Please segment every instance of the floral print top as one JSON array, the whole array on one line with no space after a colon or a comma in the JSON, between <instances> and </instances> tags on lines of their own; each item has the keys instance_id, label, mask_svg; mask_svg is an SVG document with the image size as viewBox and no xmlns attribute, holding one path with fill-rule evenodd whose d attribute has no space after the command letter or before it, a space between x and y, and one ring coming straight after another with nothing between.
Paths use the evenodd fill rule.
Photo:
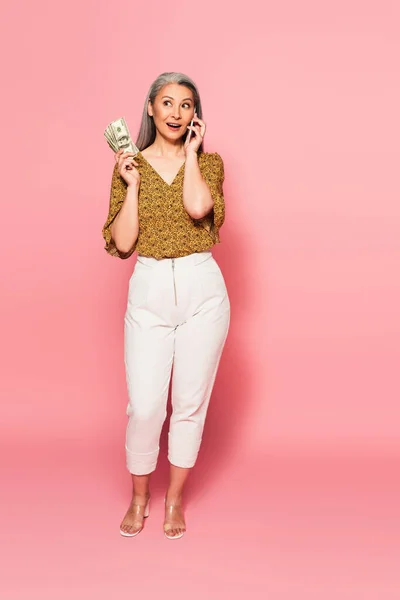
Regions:
<instances>
[{"instance_id":1,"label":"floral print top","mask_svg":"<svg viewBox=\"0 0 400 600\"><path fill-rule=\"evenodd\" d=\"M138 202L139 234L134 246L125 254L118 250L111 236L110 227L122 206L126 194L127 184L118 172L116 162L112 176L108 217L103 227L102 233L106 243L105 249L110 255L125 259L132 255L135 250L141 255L153 257L157 259L178 257L208 250L215 244L220 243L219 230L225 220L225 206L223 194L224 168L221 156L217 153L198 153L198 164L203 177L208 185L214 202L213 210L201 219L192 219L186 211L183 204L183 196L184 162L171 184L167 184L164 180L140 152L135 157L141 180L140 184Z\"/></svg>"}]
</instances>

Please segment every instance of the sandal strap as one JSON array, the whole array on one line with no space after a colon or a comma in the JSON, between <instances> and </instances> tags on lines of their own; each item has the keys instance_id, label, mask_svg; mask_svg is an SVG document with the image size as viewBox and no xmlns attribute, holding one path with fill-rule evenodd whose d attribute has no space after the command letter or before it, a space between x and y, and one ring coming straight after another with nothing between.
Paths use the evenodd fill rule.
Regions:
<instances>
[{"instance_id":1,"label":"sandal strap","mask_svg":"<svg viewBox=\"0 0 400 600\"><path fill-rule=\"evenodd\" d=\"M179 520L173 519L171 518L172 512L175 508L183 509L181 503L180 505L170 504L171 505L166 505L166 513L167 513L164 524L164 530L166 531L170 529L175 529L179 528L181 529L185 529L186 527L183 520Z\"/></svg>"},{"instance_id":2,"label":"sandal strap","mask_svg":"<svg viewBox=\"0 0 400 600\"><path fill-rule=\"evenodd\" d=\"M130 512L133 513L134 519L134 523L138 523L140 526L143 522L145 517L145 512L148 505L148 501L146 504L132 503L131 502L131 507Z\"/></svg>"},{"instance_id":3,"label":"sandal strap","mask_svg":"<svg viewBox=\"0 0 400 600\"><path fill-rule=\"evenodd\" d=\"M133 512L138 515L140 515L141 508L142 510L143 508L143 513L147 505L148 504L142 505L143 504L131 503L132 511Z\"/></svg>"}]
</instances>

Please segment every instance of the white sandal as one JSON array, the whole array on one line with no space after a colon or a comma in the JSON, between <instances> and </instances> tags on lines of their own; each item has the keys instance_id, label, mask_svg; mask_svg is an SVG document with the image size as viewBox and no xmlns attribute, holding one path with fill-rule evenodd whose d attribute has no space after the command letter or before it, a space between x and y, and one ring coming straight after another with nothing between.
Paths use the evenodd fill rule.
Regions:
<instances>
[{"instance_id":1,"label":"white sandal","mask_svg":"<svg viewBox=\"0 0 400 600\"><path fill-rule=\"evenodd\" d=\"M143 505L138 504L134 503L132 506L134 507L135 515L139 515L144 517L142 518L147 518L149 515L149 506L150 500L149 498L146 505ZM127 537L131 537L135 536L141 532L145 525L141 525L143 526L137 531L133 533L129 533L124 531L120 528L120 534ZM142 516L141 514L141 510L144 506L144 511Z\"/></svg>"},{"instance_id":2,"label":"white sandal","mask_svg":"<svg viewBox=\"0 0 400 600\"><path fill-rule=\"evenodd\" d=\"M171 536L165 532L171 529L174 529L173 525L174 521L170 521L169 524L164 523L164 534L168 539L172 539L172 540L181 538L184 535L185 531L177 535ZM173 508L174 508L181 505L170 504L167 507L170 513ZM164 498L164 502L166 502L166 498ZM183 528L181 527L175 527L178 528Z\"/></svg>"}]
</instances>

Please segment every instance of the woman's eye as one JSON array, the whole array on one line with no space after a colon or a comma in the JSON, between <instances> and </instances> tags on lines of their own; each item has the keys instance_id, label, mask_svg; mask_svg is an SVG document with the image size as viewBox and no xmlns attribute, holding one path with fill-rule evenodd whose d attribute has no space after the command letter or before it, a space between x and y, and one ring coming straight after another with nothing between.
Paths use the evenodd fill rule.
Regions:
<instances>
[{"instance_id":1,"label":"woman's eye","mask_svg":"<svg viewBox=\"0 0 400 600\"><path fill-rule=\"evenodd\" d=\"M187 108L191 108L190 104L186 103L182 106L186 106ZM171 101L167 100L162 103L165 105L168 103L171 103L169 102Z\"/></svg>"}]
</instances>

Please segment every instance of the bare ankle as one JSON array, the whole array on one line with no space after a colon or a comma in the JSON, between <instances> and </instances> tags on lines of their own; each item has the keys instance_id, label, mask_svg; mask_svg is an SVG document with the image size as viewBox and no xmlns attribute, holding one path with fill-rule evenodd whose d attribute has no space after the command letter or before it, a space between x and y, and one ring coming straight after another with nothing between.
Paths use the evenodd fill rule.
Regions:
<instances>
[{"instance_id":1,"label":"bare ankle","mask_svg":"<svg viewBox=\"0 0 400 600\"><path fill-rule=\"evenodd\" d=\"M137 492L133 491L132 494L132 502L139 503L137 502L142 502L144 503L148 501L150 497L150 492Z\"/></svg>"},{"instance_id":2,"label":"bare ankle","mask_svg":"<svg viewBox=\"0 0 400 600\"><path fill-rule=\"evenodd\" d=\"M166 497L166 504L182 505L182 493L171 493L167 492Z\"/></svg>"}]
</instances>

